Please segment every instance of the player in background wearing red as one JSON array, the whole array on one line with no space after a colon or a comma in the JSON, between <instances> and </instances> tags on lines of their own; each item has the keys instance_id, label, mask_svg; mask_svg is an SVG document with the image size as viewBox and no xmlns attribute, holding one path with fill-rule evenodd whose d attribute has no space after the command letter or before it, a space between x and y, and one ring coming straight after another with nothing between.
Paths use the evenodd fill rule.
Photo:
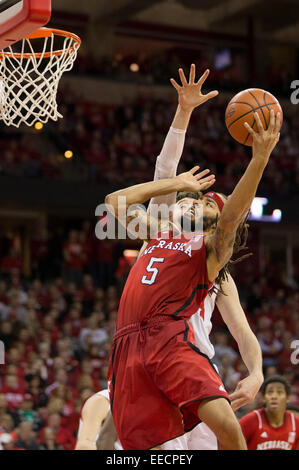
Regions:
<instances>
[{"instance_id":1,"label":"player in background wearing red","mask_svg":"<svg viewBox=\"0 0 299 470\"><path fill-rule=\"evenodd\" d=\"M264 408L256 410L244 416L240 420L240 424L248 446L248 450L299 450L299 418L286 409L290 399L291 391L290 385L284 377L280 376L272 376L263 383L262 392L264 400Z\"/></svg>"},{"instance_id":2,"label":"player in background wearing red","mask_svg":"<svg viewBox=\"0 0 299 470\"><path fill-rule=\"evenodd\" d=\"M121 298L117 320L117 329L111 349L108 380L112 411L117 434L125 450L150 449L189 431L201 421L205 422L216 435L220 449L247 449L244 437L229 402L229 397L210 360L194 346L194 335L188 320L198 309L221 270L231 258L237 230L249 209L272 151L279 139L280 115L271 111L269 127L265 131L256 112L257 132L246 123L245 127L253 137L252 158L247 168L228 201L222 206L209 198L192 199L191 204L180 201L175 205L172 216L173 220L156 220L137 209L127 214L128 209L133 205L142 204L153 197L162 196L178 191L199 193L203 174L197 174L198 166L174 178L141 184L118 191L107 196L105 202L117 218L126 213L126 228L133 222L145 228L142 239L150 241L148 246L131 270ZM203 218L201 207L205 207L205 215L216 228L212 235L182 233L181 219L197 224ZM149 239L148 234L154 230L156 235Z\"/></svg>"}]
</instances>

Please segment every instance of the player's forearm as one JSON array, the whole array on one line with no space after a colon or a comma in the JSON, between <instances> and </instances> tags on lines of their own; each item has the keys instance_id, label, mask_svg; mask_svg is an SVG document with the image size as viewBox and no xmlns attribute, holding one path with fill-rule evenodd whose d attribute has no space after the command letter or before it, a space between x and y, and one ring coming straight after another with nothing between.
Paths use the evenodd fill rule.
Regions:
<instances>
[{"instance_id":1,"label":"player's forearm","mask_svg":"<svg viewBox=\"0 0 299 470\"><path fill-rule=\"evenodd\" d=\"M219 220L218 226L219 228L229 232L235 232L243 218L250 208L252 202L256 194L257 189L268 161L268 158L261 159L253 158L249 164L244 174L236 186L231 196L225 204Z\"/></svg>"},{"instance_id":2,"label":"player's forearm","mask_svg":"<svg viewBox=\"0 0 299 470\"><path fill-rule=\"evenodd\" d=\"M254 334L249 327L244 329L236 339L238 344L239 351L242 359L248 370L250 375L256 375L263 382L262 361L262 354L260 346L257 339Z\"/></svg>"},{"instance_id":3,"label":"player's forearm","mask_svg":"<svg viewBox=\"0 0 299 470\"><path fill-rule=\"evenodd\" d=\"M110 205L116 210L117 210L120 200L128 207L134 204L142 204L151 198L154 197L166 195L173 192L182 190L183 188L178 178L168 178L157 181L153 181L141 184L136 185L122 190L117 191L106 196L105 200L105 204Z\"/></svg>"},{"instance_id":4,"label":"player's forearm","mask_svg":"<svg viewBox=\"0 0 299 470\"><path fill-rule=\"evenodd\" d=\"M262 355L260 346L257 339L252 331L248 322L244 311L241 305L237 287L231 275L228 275L228 277L222 284L223 292L218 293L216 302L220 313L231 334L238 344L240 354L246 366L251 374L262 374Z\"/></svg>"},{"instance_id":5,"label":"player's forearm","mask_svg":"<svg viewBox=\"0 0 299 470\"><path fill-rule=\"evenodd\" d=\"M95 441L91 441L91 440L85 438L80 440L76 443L75 450L96 450L96 445Z\"/></svg>"},{"instance_id":6,"label":"player's forearm","mask_svg":"<svg viewBox=\"0 0 299 470\"><path fill-rule=\"evenodd\" d=\"M177 168L183 151L185 140L185 135L186 131L181 128L170 127L161 151L156 160L154 176L154 181L162 179L175 177L177 173ZM152 198L149 205L148 210L149 214L151 212L153 205L167 204L170 208L176 201L176 193L174 192L165 196L160 196Z\"/></svg>"},{"instance_id":7,"label":"player's forearm","mask_svg":"<svg viewBox=\"0 0 299 470\"><path fill-rule=\"evenodd\" d=\"M187 130L192 113L193 109L192 108L188 109L183 109L179 104L178 106L171 126L176 129L179 129L185 131Z\"/></svg>"}]
</instances>

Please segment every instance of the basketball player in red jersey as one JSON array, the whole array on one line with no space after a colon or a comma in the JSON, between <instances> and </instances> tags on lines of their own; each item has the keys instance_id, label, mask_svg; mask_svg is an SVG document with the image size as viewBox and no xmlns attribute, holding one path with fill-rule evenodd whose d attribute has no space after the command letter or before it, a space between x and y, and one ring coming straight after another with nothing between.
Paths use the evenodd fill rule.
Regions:
<instances>
[{"instance_id":1,"label":"basketball player in red jersey","mask_svg":"<svg viewBox=\"0 0 299 470\"><path fill-rule=\"evenodd\" d=\"M299 418L295 416L292 412L285 410L290 399L291 389L289 384L285 378L281 376L272 376L263 383L262 392L265 404L264 408L256 410L242 417L240 422L249 450L299 450Z\"/></svg>"},{"instance_id":2,"label":"basketball player in red jersey","mask_svg":"<svg viewBox=\"0 0 299 470\"><path fill-rule=\"evenodd\" d=\"M236 286L232 277L228 274L227 279L221 283L221 290L217 292L210 292L196 313L191 317L190 322L195 336L196 346L212 360L214 353L214 348L210 341L209 336L212 326L211 317L216 303L225 323L236 341L242 358L249 371L249 375L239 382L234 393L230 395L233 410L240 408L254 399L263 382L262 363L262 355L258 341L249 325L241 305ZM178 165L183 152L186 131L193 111L197 107L217 95L217 90L206 95L202 95L201 89L209 74L209 69L204 73L197 82L193 84L195 75L195 65L191 64L188 82L182 69L179 69L181 86L174 79L170 80L178 93L178 105L175 115L161 151L156 161L154 180L176 176ZM218 449L216 437L205 424L201 423L185 436L171 441L167 445L169 450L173 444L173 451L177 448L178 440L181 439L187 450L214 450ZM176 193L151 199L148 209L150 214L153 205L166 204L171 207L176 201ZM224 204L227 199L224 195L218 194ZM140 254L146 247L148 243L144 242ZM205 196L212 196L212 191Z\"/></svg>"},{"instance_id":3,"label":"basketball player in red jersey","mask_svg":"<svg viewBox=\"0 0 299 470\"><path fill-rule=\"evenodd\" d=\"M241 356L250 373L248 377L239 383L236 391L232 396L232 405L235 410L253 400L260 388L263 382L261 350L258 341L249 326L244 312L241 306L236 286L230 274L222 286L226 295L219 292L216 299L217 306L225 322L238 344ZM178 93L178 107L161 152L156 161L154 180L176 176L178 165L184 148L185 135L191 116L195 108L203 104L208 100L217 96L218 92L214 91L206 95L201 94L202 87L209 75L208 69L195 84L195 65L191 64L188 82L182 69L178 69L181 81L181 87L175 80L171 79L172 84ZM176 203L176 192L172 194L151 199L149 206L149 213L153 204L166 204L170 206ZM214 353L212 345L203 343L208 343L207 334L200 342L200 349L203 348L207 355L211 358ZM222 194L218 194L224 204L227 199ZM145 241L140 252L147 246ZM196 328L195 322L192 328Z\"/></svg>"},{"instance_id":4,"label":"basketball player in red jersey","mask_svg":"<svg viewBox=\"0 0 299 470\"><path fill-rule=\"evenodd\" d=\"M272 151L279 139L280 116L272 111L268 128L264 130L257 113L255 115L258 129L256 133L247 123L246 128L253 138L252 157L246 171L224 207L209 198L194 199L191 206L179 202L173 210L173 221L158 221L149 216L144 219L148 234L156 224L156 236L150 239L147 248L131 270L120 301L116 331L111 351L108 377L112 412L117 433L124 449L149 449L189 431L201 421L205 422L217 437L220 449L246 449L246 444L240 427L229 403L229 397L218 375L206 355L202 355L194 344L194 336L188 321L203 301L222 267L226 265L232 254L237 229L249 209ZM105 200L108 207L117 217L134 204L141 204L153 197L160 196L178 191L197 192L201 189L202 174L196 174L198 166L176 177L134 186L108 195ZM196 224L202 216L201 207L205 207L205 217L209 218L216 227L214 234L205 237L200 233L193 235L175 229L183 218ZM127 217L127 226L133 219L141 226L143 214L136 210Z\"/></svg>"}]
</instances>

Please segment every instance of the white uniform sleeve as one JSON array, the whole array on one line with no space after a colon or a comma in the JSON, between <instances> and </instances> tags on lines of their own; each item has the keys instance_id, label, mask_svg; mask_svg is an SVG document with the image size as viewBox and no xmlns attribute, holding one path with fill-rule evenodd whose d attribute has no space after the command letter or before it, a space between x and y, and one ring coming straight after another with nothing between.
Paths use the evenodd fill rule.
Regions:
<instances>
[{"instance_id":1,"label":"white uniform sleeve","mask_svg":"<svg viewBox=\"0 0 299 470\"><path fill-rule=\"evenodd\" d=\"M157 158L155 168L154 180L156 181L165 178L171 178L176 176L178 164L182 154L185 140L186 131L170 127L160 154ZM176 202L176 192L166 195L152 198L149 205L149 212L152 204L166 204L170 206Z\"/></svg>"},{"instance_id":2,"label":"white uniform sleeve","mask_svg":"<svg viewBox=\"0 0 299 470\"><path fill-rule=\"evenodd\" d=\"M110 403L110 398L109 391L108 389L105 389L101 391L96 394L101 396L105 397Z\"/></svg>"}]
</instances>

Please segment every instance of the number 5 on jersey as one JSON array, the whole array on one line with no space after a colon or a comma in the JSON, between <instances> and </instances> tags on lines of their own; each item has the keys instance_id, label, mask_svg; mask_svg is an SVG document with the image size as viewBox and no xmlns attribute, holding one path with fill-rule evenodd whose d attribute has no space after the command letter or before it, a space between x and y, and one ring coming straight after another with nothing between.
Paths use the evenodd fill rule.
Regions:
<instances>
[{"instance_id":1,"label":"number 5 on jersey","mask_svg":"<svg viewBox=\"0 0 299 470\"><path fill-rule=\"evenodd\" d=\"M154 263L163 263L165 258L160 258L152 257L149 262L148 267L147 265L146 271L151 274L152 274L150 278L146 275L143 276L141 282L143 284L150 285L154 284L155 281L159 272L158 268L153 266Z\"/></svg>"}]
</instances>

